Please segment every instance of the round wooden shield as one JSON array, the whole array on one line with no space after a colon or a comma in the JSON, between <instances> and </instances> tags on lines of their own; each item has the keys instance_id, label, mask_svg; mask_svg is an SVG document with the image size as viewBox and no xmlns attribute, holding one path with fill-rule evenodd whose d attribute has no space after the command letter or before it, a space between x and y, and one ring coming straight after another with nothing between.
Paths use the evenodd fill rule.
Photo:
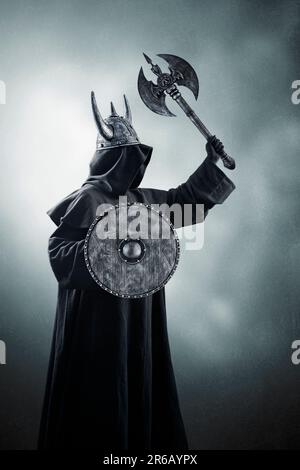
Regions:
<instances>
[{"instance_id":1,"label":"round wooden shield","mask_svg":"<svg viewBox=\"0 0 300 470\"><path fill-rule=\"evenodd\" d=\"M124 205L116 205L94 220L87 233L84 248L85 261L89 272L94 280L101 288L114 295L125 298L139 298L148 296L161 289L169 280L174 273L178 264L180 248L178 238L174 227L163 214L149 205L138 203Z\"/></svg>"}]
</instances>

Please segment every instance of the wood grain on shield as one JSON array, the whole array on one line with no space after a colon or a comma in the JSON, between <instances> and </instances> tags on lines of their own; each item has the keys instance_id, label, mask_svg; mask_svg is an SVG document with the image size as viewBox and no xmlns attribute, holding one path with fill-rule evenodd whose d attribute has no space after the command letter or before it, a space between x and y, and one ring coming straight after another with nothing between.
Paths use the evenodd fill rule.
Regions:
<instances>
[{"instance_id":1,"label":"wood grain on shield","mask_svg":"<svg viewBox=\"0 0 300 470\"><path fill-rule=\"evenodd\" d=\"M108 214L98 220L94 225L88 236L87 250L88 256L88 266L92 270L93 278L101 287L110 290L114 295L129 297L144 296L162 288L172 275L177 266L179 255L179 244L175 230L164 217L149 206L138 204L132 204L126 212L128 227L125 237L133 239L137 237L136 228L145 247L145 253L140 262L133 264L124 261L121 257L118 250L120 243L124 237L119 238L119 214L125 214L118 207L113 209L116 213L116 217L112 217ZM117 238L111 238L100 239L98 234L104 232L105 225L111 237L115 227L116 231ZM114 228L111 224L116 223Z\"/></svg>"}]
</instances>

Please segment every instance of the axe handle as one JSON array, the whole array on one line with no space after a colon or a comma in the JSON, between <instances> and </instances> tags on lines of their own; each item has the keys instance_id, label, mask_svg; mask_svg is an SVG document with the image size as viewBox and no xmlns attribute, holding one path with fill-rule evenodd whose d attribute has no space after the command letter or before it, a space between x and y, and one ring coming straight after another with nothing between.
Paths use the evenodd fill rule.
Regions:
<instances>
[{"instance_id":1,"label":"axe handle","mask_svg":"<svg viewBox=\"0 0 300 470\"><path fill-rule=\"evenodd\" d=\"M184 99L176 86L174 86L166 91L179 105L186 115L202 134L207 140L213 136L193 110ZM221 158L225 167L232 170L235 168L235 160L224 151L224 148L220 154Z\"/></svg>"}]
</instances>

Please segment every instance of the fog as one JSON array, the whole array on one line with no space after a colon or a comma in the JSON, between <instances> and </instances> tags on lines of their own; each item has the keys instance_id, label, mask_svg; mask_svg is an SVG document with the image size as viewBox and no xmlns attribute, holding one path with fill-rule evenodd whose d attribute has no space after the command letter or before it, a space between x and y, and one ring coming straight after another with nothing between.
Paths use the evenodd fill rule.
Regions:
<instances>
[{"instance_id":1,"label":"fog","mask_svg":"<svg viewBox=\"0 0 300 470\"><path fill-rule=\"evenodd\" d=\"M190 61L199 76L200 90L197 103L189 90L181 89L182 93L204 122L224 143L227 151L236 159L237 169L227 173L237 187L224 205L213 208L205 223L205 243L200 251L183 251L178 269L166 288L169 334L181 406L191 448L198 449L243 448L285 448L299 445L299 402L300 370L290 361L292 341L300 338L299 306L300 270L299 213L300 141L299 125L300 107L291 103L291 83L299 78L299 33L300 3L296 1L221 0L209 1L174 0L124 1L0 1L0 80L6 84L6 104L0 104L1 196L1 298L0 339L6 342L6 365L0 365L0 448L35 448L56 304L56 283L47 259L47 240L54 228L45 211L82 184L88 173L88 165L95 149L96 131L90 108L90 91L95 90L100 109L104 116L109 113L110 100L122 112L122 97L125 92L132 107L134 125L142 142L155 148L142 186L168 189L184 182L205 157L205 140L174 103L167 102L177 118L168 118L154 114L145 107L138 94L136 83L140 65L151 78L142 51L154 58L157 53L175 54Z\"/></svg>"}]
</instances>

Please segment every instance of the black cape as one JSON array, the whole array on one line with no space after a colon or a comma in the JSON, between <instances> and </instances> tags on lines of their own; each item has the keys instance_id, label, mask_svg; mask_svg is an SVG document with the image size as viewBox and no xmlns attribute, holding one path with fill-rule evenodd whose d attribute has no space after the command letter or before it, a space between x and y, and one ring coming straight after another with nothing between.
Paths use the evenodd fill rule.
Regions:
<instances>
[{"instance_id":1,"label":"black cape","mask_svg":"<svg viewBox=\"0 0 300 470\"><path fill-rule=\"evenodd\" d=\"M138 187L151 156L152 148L142 145L115 148L96 152L90 166L90 176L82 187L71 194L48 212L57 227L49 242L49 255L52 268L59 284L57 308L39 437L39 449L49 449L146 450L184 450L188 448L185 431L179 405L168 340L165 299L164 289L148 297L140 299L122 299L105 292L91 278L85 265L83 251L84 239L88 229L95 217L97 208L102 202L117 203L119 195L127 194L129 202L160 203L201 203L205 205L205 213L215 205L223 202L234 189L234 185L222 171L207 158L185 183L174 189L167 190L143 189Z\"/></svg>"}]
</instances>

